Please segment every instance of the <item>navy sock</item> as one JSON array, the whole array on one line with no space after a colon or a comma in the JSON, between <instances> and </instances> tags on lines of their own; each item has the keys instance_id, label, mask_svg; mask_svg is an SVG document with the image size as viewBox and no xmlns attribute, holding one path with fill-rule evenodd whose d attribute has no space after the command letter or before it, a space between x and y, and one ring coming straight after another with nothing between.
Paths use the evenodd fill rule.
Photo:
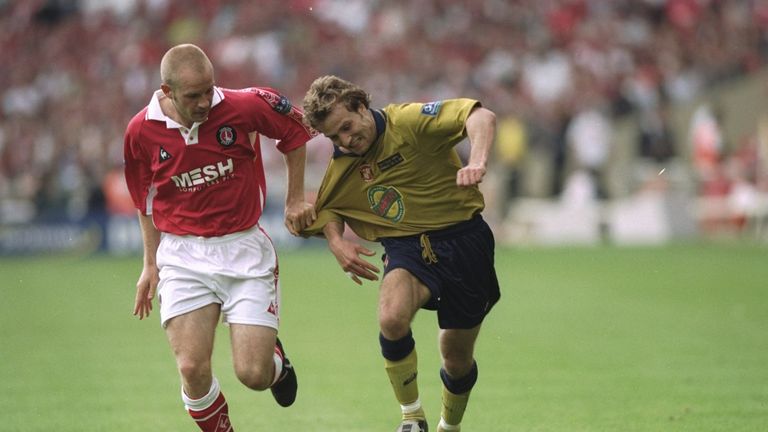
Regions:
<instances>
[{"instance_id":1,"label":"navy sock","mask_svg":"<svg viewBox=\"0 0 768 432\"><path fill-rule=\"evenodd\" d=\"M477 363L474 361L472 368L468 374L461 378L457 379L451 378L445 370L441 368L440 373L441 378L446 388L453 394L462 394L470 391L477 381L478 375Z\"/></svg>"},{"instance_id":2,"label":"navy sock","mask_svg":"<svg viewBox=\"0 0 768 432\"><path fill-rule=\"evenodd\" d=\"M408 334L402 338L394 341L387 339L380 333L379 338L382 354L385 359L392 361L398 361L404 358L414 350L415 346L415 341L412 334L412 331L409 330Z\"/></svg>"}]
</instances>

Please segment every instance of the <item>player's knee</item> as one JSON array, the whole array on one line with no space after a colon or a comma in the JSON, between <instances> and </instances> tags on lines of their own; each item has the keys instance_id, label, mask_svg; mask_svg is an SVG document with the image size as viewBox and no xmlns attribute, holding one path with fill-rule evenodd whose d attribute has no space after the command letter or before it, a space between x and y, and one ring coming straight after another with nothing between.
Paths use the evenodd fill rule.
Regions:
<instances>
[{"instance_id":1,"label":"player's knee","mask_svg":"<svg viewBox=\"0 0 768 432\"><path fill-rule=\"evenodd\" d=\"M459 350L455 351L443 352L443 368L450 376L457 377L462 377L470 374L473 368L476 369L476 364L472 354L470 351Z\"/></svg>"},{"instance_id":2,"label":"player's knee","mask_svg":"<svg viewBox=\"0 0 768 432\"><path fill-rule=\"evenodd\" d=\"M209 361L203 361L191 359L179 359L177 362L178 369L180 374L185 380L195 382L210 377L211 373L211 365Z\"/></svg>"},{"instance_id":3,"label":"player's knee","mask_svg":"<svg viewBox=\"0 0 768 432\"><path fill-rule=\"evenodd\" d=\"M240 367L236 368L236 375L240 382L247 387L253 390L260 391L266 390L272 383L274 371L274 366L271 364L269 368L265 368L256 366L244 367Z\"/></svg>"},{"instance_id":4,"label":"player's knee","mask_svg":"<svg viewBox=\"0 0 768 432\"><path fill-rule=\"evenodd\" d=\"M404 315L395 311L385 309L381 309L379 315L379 322L381 333L390 340L395 340L406 336L410 330L410 317Z\"/></svg>"}]
</instances>

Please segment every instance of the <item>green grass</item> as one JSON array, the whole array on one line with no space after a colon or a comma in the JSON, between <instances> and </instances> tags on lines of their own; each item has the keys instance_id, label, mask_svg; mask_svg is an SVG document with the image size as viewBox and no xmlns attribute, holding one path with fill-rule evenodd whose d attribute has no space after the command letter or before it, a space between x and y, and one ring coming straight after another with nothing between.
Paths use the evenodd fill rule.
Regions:
<instances>
[{"instance_id":1,"label":"green grass","mask_svg":"<svg viewBox=\"0 0 768 432\"><path fill-rule=\"evenodd\" d=\"M692 245L658 248L499 249L497 263L503 298L484 326L477 349L480 377L463 424L465 431L766 431L768 425L768 249L755 246ZM196 431L180 404L178 375L156 313L141 323L131 316L135 280L140 270L140 258L80 257L0 258L0 419L1 431ZM400 412L385 376L377 342L376 284L355 285L339 270L333 257L322 248L281 254L283 298L281 336L299 374L300 394L294 407L278 408L268 393L255 393L238 384L232 371L226 327L221 327L213 364L228 399L233 422L237 431L393 431ZM420 357L422 399L434 430L439 413L439 382L435 314L422 311L413 325Z\"/></svg>"}]
</instances>

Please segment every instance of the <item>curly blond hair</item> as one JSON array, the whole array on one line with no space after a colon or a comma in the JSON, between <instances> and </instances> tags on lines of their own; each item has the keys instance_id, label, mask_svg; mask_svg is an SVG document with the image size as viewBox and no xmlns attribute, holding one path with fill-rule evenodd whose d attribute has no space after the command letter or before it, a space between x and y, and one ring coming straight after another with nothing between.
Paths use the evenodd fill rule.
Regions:
<instances>
[{"instance_id":1,"label":"curly blond hair","mask_svg":"<svg viewBox=\"0 0 768 432\"><path fill-rule=\"evenodd\" d=\"M320 123L324 121L337 103L341 103L350 111L357 111L362 106L369 109L371 99L370 95L360 87L350 82L333 75L328 75L317 78L312 83L303 100L304 118L304 122L309 126L316 129Z\"/></svg>"}]
</instances>

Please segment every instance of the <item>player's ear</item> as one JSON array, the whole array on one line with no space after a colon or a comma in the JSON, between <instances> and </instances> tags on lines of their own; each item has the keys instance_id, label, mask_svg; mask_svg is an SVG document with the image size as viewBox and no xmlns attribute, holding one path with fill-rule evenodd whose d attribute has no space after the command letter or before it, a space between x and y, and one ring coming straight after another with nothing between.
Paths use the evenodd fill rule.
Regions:
<instances>
[{"instance_id":1,"label":"player's ear","mask_svg":"<svg viewBox=\"0 0 768 432\"><path fill-rule=\"evenodd\" d=\"M171 87L168 85L164 83L162 83L160 87L165 96L170 98L171 97L170 92L171 94Z\"/></svg>"}]
</instances>

